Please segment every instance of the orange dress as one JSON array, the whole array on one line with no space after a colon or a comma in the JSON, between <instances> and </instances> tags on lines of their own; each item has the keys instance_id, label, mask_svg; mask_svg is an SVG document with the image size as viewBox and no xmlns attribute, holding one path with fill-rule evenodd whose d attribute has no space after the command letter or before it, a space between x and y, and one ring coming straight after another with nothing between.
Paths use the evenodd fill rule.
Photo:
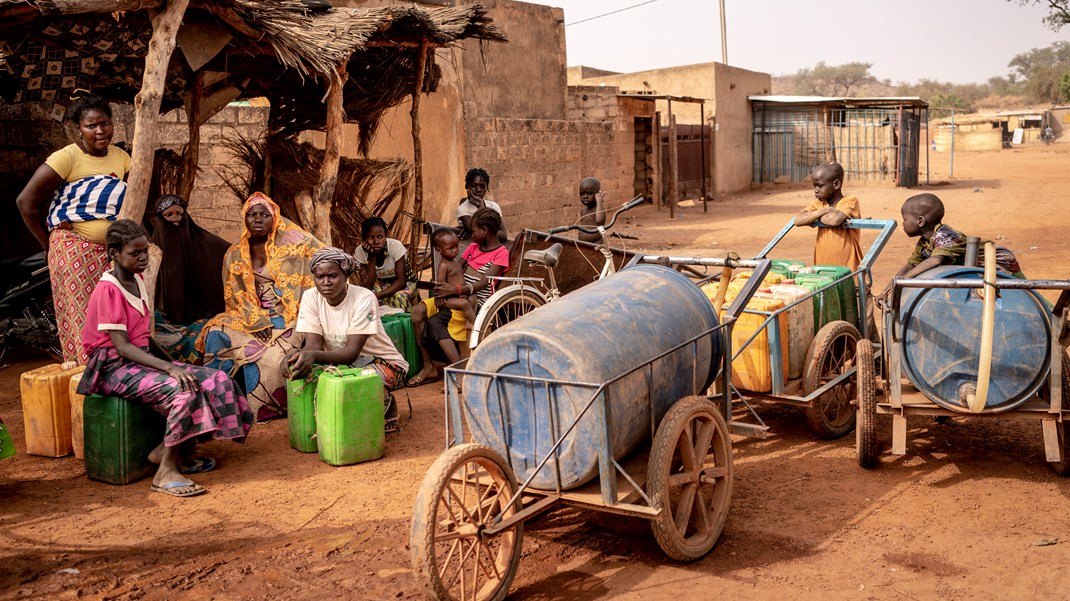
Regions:
<instances>
[{"instance_id":1,"label":"orange dress","mask_svg":"<svg viewBox=\"0 0 1070 601\"><path fill-rule=\"evenodd\" d=\"M815 244L814 259L814 265L839 265L848 267L853 271L857 269L863 256L860 243L860 230L840 227L819 227ZM859 200L856 195L843 196L835 206L836 210L844 213L850 219L860 219L861 215ZM816 199L803 210L810 212L818 210L828 205Z\"/></svg>"}]
</instances>

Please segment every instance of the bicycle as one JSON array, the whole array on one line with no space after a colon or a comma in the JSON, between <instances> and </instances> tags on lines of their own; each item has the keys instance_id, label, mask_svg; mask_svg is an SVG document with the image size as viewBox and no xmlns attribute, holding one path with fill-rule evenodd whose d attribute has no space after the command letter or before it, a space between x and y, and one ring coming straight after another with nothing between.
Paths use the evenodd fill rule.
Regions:
<instances>
[{"instance_id":1,"label":"bicycle","mask_svg":"<svg viewBox=\"0 0 1070 601\"><path fill-rule=\"evenodd\" d=\"M524 253L522 260L540 265L546 269L547 275L546 279L535 277L503 276L490 278L500 282L511 282L509 286L499 289L487 299L477 314L469 340L470 348L474 349L484 339L494 331L508 323L542 306L557 300L561 296L554 271L564 247L560 242L544 250L531 250ZM596 279L604 279L617 271L613 259L613 254L609 247L608 236L619 215L645 202L643 195L638 195L618 209L606 225L593 228L582 226L577 224L553 228L547 232L547 237L575 230L585 233L601 235L602 241L596 247L606 260Z\"/></svg>"}]
</instances>

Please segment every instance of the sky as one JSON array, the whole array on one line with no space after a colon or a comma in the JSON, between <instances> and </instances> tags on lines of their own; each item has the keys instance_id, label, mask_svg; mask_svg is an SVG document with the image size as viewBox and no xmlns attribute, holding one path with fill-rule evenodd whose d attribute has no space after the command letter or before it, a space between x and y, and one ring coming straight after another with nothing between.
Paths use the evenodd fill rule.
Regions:
<instances>
[{"instance_id":1,"label":"sky","mask_svg":"<svg viewBox=\"0 0 1070 601\"><path fill-rule=\"evenodd\" d=\"M1070 25L1055 33L1040 21L1048 12L1042 7L1004 0L725 0L729 65L776 75L788 75L822 61L832 65L854 62L872 62L871 74L882 80L912 83L924 78L955 83L983 82L1009 72L1007 65L1015 55L1059 41L1070 41ZM719 0L541 0L534 3L560 7L565 10L567 61L569 66L580 65L625 72L721 60ZM585 22L576 22L646 2L641 6Z\"/></svg>"}]
</instances>

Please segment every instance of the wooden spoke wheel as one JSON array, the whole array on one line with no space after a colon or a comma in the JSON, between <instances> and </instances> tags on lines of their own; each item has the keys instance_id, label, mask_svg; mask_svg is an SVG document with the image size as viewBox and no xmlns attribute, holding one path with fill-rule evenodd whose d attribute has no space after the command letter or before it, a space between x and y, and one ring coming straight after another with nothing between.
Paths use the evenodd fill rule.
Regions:
<instances>
[{"instance_id":1,"label":"wooden spoke wheel","mask_svg":"<svg viewBox=\"0 0 1070 601\"><path fill-rule=\"evenodd\" d=\"M471 443L454 447L441 454L424 477L416 499L410 537L410 548L417 581L432 598L444 601L499 601L505 597L516 572L521 555L523 523L519 522L497 533L489 534L485 530L520 511L519 500L511 506L507 504L518 488L514 475L500 455L483 445Z\"/></svg>"},{"instance_id":2,"label":"wooden spoke wheel","mask_svg":"<svg viewBox=\"0 0 1070 601\"><path fill-rule=\"evenodd\" d=\"M854 326L845 321L832 321L819 330L807 353L803 382L803 393L808 396L855 365L856 345L861 336ZM855 426L855 379L848 378L811 402L806 412L808 422L813 431L820 437L830 439L840 438L850 432Z\"/></svg>"},{"instance_id":3,"label":"wooden spoke wheel","mask_svg":"<svg viewBox=\"0 0 1070 601\"><path fill-rule=\"evenodd\" d=\"M873 345L870 340L863 339L857 342L856 359L858 367L856 374L856 412L857 416L856 431L856 452L858 464L864 468L871 468L876 466L878 453L876 438L876 407L877 403L875 366Z\"/></svg>"},{"instance_id":4,"label":"wooden spoke wheel","mask_svg":"<svg viewBox=\"0 0 1070 601\"><path fill-rule=\"evenodd\" d=\"M695 396L682 399L673 406L657 429L651 449L648 468L648 491L654 505L663 511L651 521L657 543L670 558L683 561L696 560L706 555L719 538L728 514L733 483L732 447L727 425L715 405L704 397Z\"/></svg>"},{"instance_id":5,"label":"wooden spoke wheel","mask_svg":"<svg viewBox=\"0 0 1070 601\"><path fill-rule=\"evenodd\" d=\"M501 327L544 305L548 302L541 292L531 287L519 285L513 285L495 292L483 305L476 316L470 339L470 348L475 348L488 336Z\"/></svg>"},{"instance_id":6,"label":"wooden spoke wheel","mask_svg":"<svg viewBox=\"0 0 1070 601\"><path fill-rule=\"evenodd\" d=\"M1070 476L1070 458L1067 454L1070 450L1070 440L1068 440L1068 424L1064 421L1059 421L1057 425L1057 434L1061 461L1050 463L1051 468L1060 476ZM1063 351L1062 356L1062 394L1063 398L1062 407L1064 411L1070 408L1070 358ZM1042 389L1041 397L1050 402L1050 387L1046 383Z\"/></svg>"}]
</instances>

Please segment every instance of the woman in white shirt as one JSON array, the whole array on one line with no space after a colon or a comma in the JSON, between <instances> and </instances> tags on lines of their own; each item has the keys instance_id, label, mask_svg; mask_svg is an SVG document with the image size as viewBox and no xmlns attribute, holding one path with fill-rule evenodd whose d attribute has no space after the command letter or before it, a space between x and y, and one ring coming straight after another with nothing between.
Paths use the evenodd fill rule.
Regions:
<instances>
[{"instance_id":1,"label":"woman in white shirt","mask_svg":"<svg viewBox=\"0 0 1070 601\"><path fill-rule=\"evenodd\" d=\"M355 259L338 248L328 247L316 251L311 257L310 266L315 286L303 293L297 318L296 331L304 334L303 348L289 352L287 359L291 378L305 378L314 364L365 366L373 369L380 375L387 392L385 406L387 431L397 430L397 409L390 391L403 386L408 365L385 332L379 317L379 304L374 293L365 288L349 284L347 280L356 267Z\"/></svg>"},{"instance_id":2,"label":"woman in white shirt","mask_svg":"<svg viewBox=\"0 0 1070 601\"><path fill-rule=\"evenodd\" d=\"M355 249L353 257L356 261L358 274L361 285L372 291L380 304L410 312L413 306L420 302L415 274L408 268L407 251L404 245L398 240L387 237L387 225L381 217L368 217L361 225L362 243Z\"/></svg>"}]
</instances>

